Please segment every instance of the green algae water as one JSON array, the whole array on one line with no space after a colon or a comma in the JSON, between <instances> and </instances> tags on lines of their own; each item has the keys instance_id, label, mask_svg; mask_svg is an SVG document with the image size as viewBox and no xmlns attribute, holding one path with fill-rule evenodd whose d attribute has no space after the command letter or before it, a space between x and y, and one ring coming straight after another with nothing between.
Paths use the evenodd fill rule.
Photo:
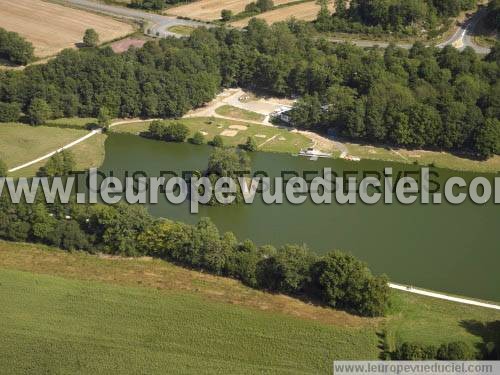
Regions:
<instances>
[{"instance_id":1,"label":"green algae water","mask_svg":"<svg viewBox=\"0 0 500 375\"><path fill-rule=\"evenodd\" d=\"M468 200L464 203L456 206L446 203L438 205L365 204L361 202L354 205L317 205L309 200L301 205L284 204L267 206L258 196L253 203L228 206L200 207L200 213L195 215L189 212L189 203L174 205L160 199L160 203L147 206L152 215L195 224L203 216L209 216L221 231L233 231L241 241L248 237L258 244L271 244L278 246L287 243L303 243L318 254L334 249L349 252L365 261L375 273L386 273L392 281L440 291L496 301L500 301L500 207L494 204L477 205ZM111 134L106 142L106 159L100 170L108 175L112 171L114 176L123 177L125 172L144 171L150 178L166 171L204 170L211 147L153 141L126 134ZM393 167L395 176L399 171L420 171L418 166L373 161L349 162L343 160L321 159L314 161L286 154L252 153L252 171L264 171L271 177L278 176L284 171L295 171L301 175L306 171L318 174L327 166L339 174L343 172L377 171L381 174L386 167ZM452 176L460 176L469 181L478 174L438 169L432 169L439 174L438 183ZM492 179L495 175L484 175Z\"/></svg>"}]
</instances>

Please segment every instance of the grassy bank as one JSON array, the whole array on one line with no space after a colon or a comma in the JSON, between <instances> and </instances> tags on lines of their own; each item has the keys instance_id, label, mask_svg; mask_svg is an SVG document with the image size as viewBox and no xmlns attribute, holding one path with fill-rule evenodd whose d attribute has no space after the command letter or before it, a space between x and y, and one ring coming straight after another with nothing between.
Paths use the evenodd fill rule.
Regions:
<instances>
[{"instance_id":1,"label":"grassy bank","mask_svg":"<svg viewBox=\"0 0 500 375\"><path fill-rule=\"evenodd\" d=\"M254 137L260 146L259 151L288 153L292 154L312 145L312 141L305 136L292 131L285 127L281 128L252 124L242 121L235 121L211 117L211 118L194 117L178 120L190 128L190 135L197 131L205 132L205 141L211 140L216 135L221 133L225 130L230 130L230 126L239 125L247 126L246 130L240 131L233 137L223 136L226 145L235 147L245 142L248 136ZM485 161L476 160L447 152L401 149L389 147L357 144L342 141L347 148L350 155L358 156L362 159L385 161L427 166L432 165L439 168L480 173L497 173L500 169L500 156L494 156ZM120 125L112 128L112 132L121 132L137 134L147 131L150 121L141 123L133 123ZM326 152L333 152L332 148L322 145L317 147ZM265 138L258 138L264 134Z\"/></svg>"},{"instance_id":2,"label":"grassy bank","mask_svg":"<svg viewBox=\"0 0 500 375\"><path fill-rule=\"evenodd\" d=\"M97 371L162 373L169 363L176 362L175 372L288 373L330 373L333 359L377 359L381 352L380 346L384 332L394 342L406 340L437 344L453 340L463 340L474 346L482 345L483 337L499 334L488 328L492 322L500 320L499 312L397 292L393 293L391 314L383 319L360 318L344 312L305 303L289 297L269 294L248 288L236 281L184 269L159 260L101 257L80 253L69 253L37 245L19 244L0 241L0 298L6 303L0 313L3 322L0 333L6 351L0 360L0 367L9 373L37 368L37 372L69 372L73 373Z\"/></svg>"},{"instance_id":3,"label":"grassy bank","mask_svg":"<svg viewBox=\"0 0 500 375\"><path fill-rule=\"evenodd\" d=\"M439 168L480 173L496 173L500 171L500 156L496 155L485 161L471 159L464 156L456 155L446 152L419 150L412 150L378 146L364 145L349 143L344 143L351 155L359 156L362 159L366 159L396 162L410 164L417 164L423 166L427 166L432 165Z\"/></svg>"},{"instance_id":4,"label":"grassy bank","mask_svg":"<svg viewBox=\"0 0 500 375\"><path fill-rule=\"evenodd\" d=\"M228 136L222 135L225 145L236 147L241 144L245 143L248 137L254 137L258 145L258 151L292 153L296 153L302 149L311 145L311 141L305 136L289 130L285 128L278 128L264 125L250 124L243 121L237 121L215 118L197 118L185 118L178 120L189 128L191 137L197 130L203 133L206 141L212 140L215 135L219 135L225 131L233 130L235 134ZM111 132L121 132L137 134L148 130L149 122L118 125L118 126L111 128Z\"/></svg>"},{"instance_id":5,"label":"grassy bank","mask_svg":"<svg viewBox=\"0 0 500 375\"><path fill-rule=\"evenodd\" d=\"M23 164L47 154L89 133L84 129L82 124L82 129L75 129L76 123L83 123L83 121L74 121L69 125L63 125L64 121L57 122L50 126L41 126L33 127L25 124L15 123L0 123L0 157L7 165L9 169L21 164ZM82 169L100 165L104 159L104 145L105 135L98 134L71 149L74 154L77 168ZM11 174L12 177L29 176L33 176L39 168L44 165L46 161L41 162Z\"/></svg>"}]
</instances>

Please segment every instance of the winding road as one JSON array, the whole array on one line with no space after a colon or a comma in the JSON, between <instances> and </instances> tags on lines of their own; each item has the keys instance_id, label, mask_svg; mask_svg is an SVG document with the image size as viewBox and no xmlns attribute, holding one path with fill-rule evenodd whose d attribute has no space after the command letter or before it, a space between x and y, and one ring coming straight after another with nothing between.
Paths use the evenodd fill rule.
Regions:
<instances>
[{"instance_id":1,"label":"winding road","mask_svg":"<svg viewBox=\"0 0 500 375\"><path fill-rule=\"evenodd\" d=\"M475 50L476 53L481 54L487 54L490 52L490 48L483 47L475 44L473 37L474 30L479 22L486 16L487 10L483 7L470 18L463 23L450 38L435 46L439 48L443 48L450 45L460 50L470 47ZM355 40L335 38L329 38L330 41L339 43L346 42L350 42L360 47L373 47L377 46L385 49L390 43L382 41L362 40ZM408 49L412 48L412 44L404 43L396 43L397 46L403 48Z\"/></svg>"},{"instance_id":2,"label":"winding road","mask_svg":"<svg viewBox=\"0 0 500 375\"><path fill-rule=\"evenodd\" d=\"M145 34L154 37L182 36L167 30L173 26L212 27L212 25L200 22L182 19L146 12L141 10L111 5L89 0L66 0L64 3L83 9L101 13L117 17L131 19L145 24ZM487 13L485 7L483 7L460 26L457 30L449 39L442 43L436 46L440 48L451 45L461 50L466 47L470 47L480 54L488 54L491 49L482 47L474 43L473 36L474 29ZM338 39L334 38L329 40L336 42L351 42L356 45L362 47L370 47L377 46L385 48L390 44L382 41L356 40ZM411 44L398 44L398 46L407 49L411 48Z\"/></svg>"},{"instance_id":3,"label":"winding road","mask_svg":"<svg viewBox=\"0 0 500 375\"><path fill-rule=\"evenodd\" d=\"M490 48L483 47L475 44L473 39L474 31L478 23L487 15L487 11L485 7L482 7L479 11L475 13L472 17L465 21L452 36L451 38L440 44L436 47L443 48L448 45L451 45L460 50L462 50L467 47L473 48L477 53L482 54L487 54L490 52Z\"/></svg>"}]
</instances>

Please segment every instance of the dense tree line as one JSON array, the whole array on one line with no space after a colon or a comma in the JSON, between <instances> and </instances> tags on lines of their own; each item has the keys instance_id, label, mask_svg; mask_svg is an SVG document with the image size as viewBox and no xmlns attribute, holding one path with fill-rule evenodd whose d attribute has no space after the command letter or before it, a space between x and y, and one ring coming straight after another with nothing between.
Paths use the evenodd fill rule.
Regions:
<instances>
[{"instance_id":1,"label":"dense tree line","mask_svg":"<svg viewBox=\"0 0 500 375\"><path fill-rule=\"evenodd\" d=\"M305 94L292 111L293 122L296 126L331 132L357 140L398 145L404 147L470 151L484 159L500 151L499 95L500 90L498 61L483 61L470 49L460 52L451 47L438 50L415 44L409 52L392 46L386 49L383 54L372 51L352 63L357 65L348 82L335 82L322 93Z\"/></svg>"},{"instance_id":2,"label":"dense tree line","mask_svg":"<svg viewBox=\"0 0 500 375\"><path fill-rule=\"evenodd\" d=\"M0 200L0 238L12 241L26 241L42 243L68 250L80 250L130 256L149 255L210 272L235 278L254 288L295 295L299 294L320 300L329 306L342 308L366 316L376 316L383 315L388 304L389 292L385 277L376 277L372 275L366 265L352 256L337 251L323 256L316 256L303 246L287 245L277 249L272 246L258 246L248 239L240 243L232 233L220 233L216 226L206 217L194 226L162 219L153 219L141 205L118 205L112 206L71 204L65 205L44 203L41 198L33 204L11 204L4 194Z\"/></svg>"},{"instance_id":3,"label":"dense tree line","mask_svg":"<svg viewBox=\"0 0 500 375\"><path fill-rule=\"evenodd\" d=\"M202 32L200 39L188 41L165 40L147 43L144 48L120 55L114 54L110 48L84 50L86 51L65 50L56 58L44 65L31 66L22 73L10 71L0 73L0 102L18 103L22 111L29 114L30 122L37 125L48 117L87 116L97 117L101 108L106 108L111 117L179 117L190 109L211 100L219 89L221 80L219 68L217 46L210 46L211 36ZM203 42L203 38L208 38L208 44Z\"/></svg>"},{"instance_id":4,"label":"dense tree line","mask_svg":"<svg viewBox=\"0 0 500 375\"><path fill-rule=\"evenodd\" d=\"M32 44L24 39L18 34L14 32L10 32L0 27L0 57L6 59L15 64L21 65L25 65L29 63L34 60L34 48Z\"/></svg>"},{"instance_id":5,"label":"dense tree line","mask_svg":"<svg viewBox=\"0 0 500 375\"><path fill-rule=\"evenodd\" d=\"M139 8L149 10L162 10L168 5L176 4L186 2L190 2L190 0L132 0L128 6L132 8Z\"/></svg>"},{"instance_id":6,"label":"dense tree line","mask_svg":"<svg viewBox=\"0 0 500 375\"><path fill-rule=\"evenodd\" d=\"M355 32L376 33L389 31L410 34L420 34L422 29L429 31L441 25L450 17L457 17L460 11L473 9L478 0L353 0L349 2L345 0L335 0L335 11L332 15L328 10L328 0L322 0L322 8L318 15L316 26L322 31L332 30L336 31Z\"/></svg>"},{"instance_id":7,"label":"dense tree line","mask_svg":"<svg viewBox=\"0 0 500 375\"><path fill-rule=\"evenodd\" d=\"M439 49L416 43L409 51L393 46L384 49L363 49L347 44L335 44L316 37L310 25L293 21L268 26L262 20L252 19L245 32L220 28L196 30L189 38L147 42L144 48L117 55L109 49L78 51L64 50L60 56L44 65L32 66L22 72L0 72L0 102L17 103L23 112L30 113L31 123L38 123L42 117L78 116L96 116L104 106L112 117L179 117L189 110L211 100L221 87L241 86L280 96L297 96L301 98L292 112L293 125L320 132L329 132L360 141L394 144L405 147L425 148L471 152L484 158L500 151L500 82L500 49L497 45L484 60L468 48L461 52L451 47Z\"/></svg>"},{"instance_id":8,"label":"dense tree line","mask_svg":"<svg viewBox=\"0 0 500 375\"><path fill-rule=\"evenodd\" d=\"M493 343L489 348L485 348L484 352L478 353L466 343L461 341L442 344L440 346L428 345L424 345L417 343L412 343L406 342L398 346L394 352L389 356L394 360L413 360L417 361L430 360L445 360L449 361L472 360L481 359L492 360L499 359L498 355L498 351Z\"/></svg>"}]
</instances>

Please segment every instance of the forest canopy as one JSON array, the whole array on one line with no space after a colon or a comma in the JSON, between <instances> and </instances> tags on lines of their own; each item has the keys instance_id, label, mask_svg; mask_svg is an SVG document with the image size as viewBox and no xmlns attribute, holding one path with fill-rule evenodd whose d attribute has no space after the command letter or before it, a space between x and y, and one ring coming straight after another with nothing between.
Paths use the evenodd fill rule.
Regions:
<instances>
[{"instance_id":1,"label":"forest canopy","mask_svg":"<svg viewBox=\"0 0 500 375\"><path fill-rule=\"evenodd\" d=\"M477 0L354 0L350 1L344 0L335 0L335 11L332 15L328 11L329 0L322 0L322 9L318 16L317 27L323 31L330 31L362 32L369 33L387 31L415 34L420 33L422 29L428 31L432 30L446 22L451 17L457 17L461 11L473 9L477 4Z\"/></svg>"},{"instance_id":2,"label":"forest canopy","mask_svg":"<svg viewBox=\"0 0 500 375\"><path fill-rule=\"evenodd\" d=\"M483 59L468 47L462 53L450 46L440 49L416 43L409 51L392 45L385 49L373 48L363 49L347 44L336 44L317 37L307 24L293 21L269 26L261 20L253 19L245 32L227 28L197 29L189 38L179 39L170 38L148 43L141 49L133 49L123 54L115 54L108 48L80 51L66 50L45 65L30 66L22 72L0 72L0 102L14 103L25 113L41 100L48 104L52 117L97 116L101 107L105 107L111 117L178 117L212 99L221 88L238 86L279 96L300 97L292 113L293 125L319 132L339 134L350 139L403 146L469 152L483 158L499 152L500 119L499 46Z\"/></svg>"}]
</instances>

